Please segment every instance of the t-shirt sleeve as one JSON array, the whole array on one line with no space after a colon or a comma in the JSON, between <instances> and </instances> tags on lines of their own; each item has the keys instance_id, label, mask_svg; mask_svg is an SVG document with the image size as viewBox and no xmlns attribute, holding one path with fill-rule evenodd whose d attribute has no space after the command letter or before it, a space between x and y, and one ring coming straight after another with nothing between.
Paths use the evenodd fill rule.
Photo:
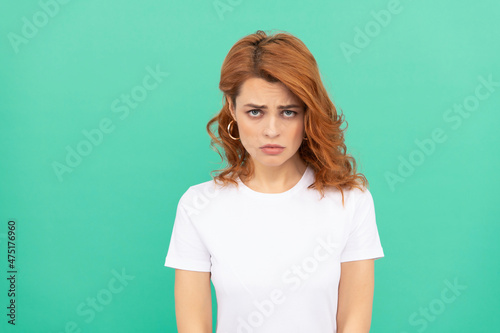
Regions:
<instances>
[{"instance_id":1,"label":"t-shirt sleeve","mask_svg":"<svg viewBox=\"0 0 500 333\"><path fill-rule=\"evenodd\" d=\"M346 244L341 255L340 261L343 262L368 259L378 259L384 257L383 248L382 248L377 227L373 197L368 189L364 187L364 191L355 189L356 192L352 225L352 229L350 230Z\"/></svg>"},{"instance_id":2,"label":"t-shirt sleeve","mask_svg":"<svg viewBox=\"0 0 500 333\"><path fill-rule=\"evenodd\" d=\"M179 269L204 272L211 272L211 256L200 236L199 232L193 222L188 213L189 205L189 189L181 198L178 204L172 233L168 251L165 262L165 266Z\"/></svg>"}]
</instances>

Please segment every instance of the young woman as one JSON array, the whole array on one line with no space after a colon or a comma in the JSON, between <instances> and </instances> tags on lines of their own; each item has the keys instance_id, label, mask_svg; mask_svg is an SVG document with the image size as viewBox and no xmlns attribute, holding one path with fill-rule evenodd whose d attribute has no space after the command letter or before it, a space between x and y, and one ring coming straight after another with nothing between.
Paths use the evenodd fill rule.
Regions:
<instances>
[{"instance_id":1,"label":"young woman","mask_svg":"<svg viewBox=\"0 0 500 333\"><path fill-rule=\"evenodd\" d=\"M376 224L374 204L365 176L356 172L356 162L346 151L341 118L323 86L315 59L301 40L285 32L270 35L260 30L241 39L231 48L222 65L220 87L224 95L224 107L206 126L212 139L211 146L221 145L228 166L210 181L192 186L180 197L165 265L176 269L175 280L175 304L177 324L179 333L212 332L211 279L217 294L217 333L285 332L318 333L369 332L371 320L374 286L374 260L384 256ZM217 122L218 138L209 127Z\"/></svg>"}]
</instances>

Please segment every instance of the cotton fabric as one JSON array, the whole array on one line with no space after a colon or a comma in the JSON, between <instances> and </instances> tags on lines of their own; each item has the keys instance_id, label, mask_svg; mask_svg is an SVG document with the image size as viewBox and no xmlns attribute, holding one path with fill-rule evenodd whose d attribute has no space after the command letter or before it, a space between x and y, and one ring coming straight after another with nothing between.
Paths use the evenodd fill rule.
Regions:
<instances>
[{"instance_id":1,"label":"cotton fabric","mask_svg":"<svg viewBox=\"0 0 500 333\"><path fill-rule=\"evenodd\" d=\"M217 333L235 332L242 333L310 332L321 333L336 333L336 319L341 262L382 258L384 255L377 228L373 197L367 188L344 190L345 207L342 206L342 197L340 191L334 188L326 190L323 200L317 190L307 187L314 182L314 170L308 165L300 180L293 188L281 193L263 193L252 190L237 178L238 186L223 187L212 180L189 187L179 200L165 265L172 268L211 273L211 279L216 292L217 304Z\"/></svg>"}]
</instances>

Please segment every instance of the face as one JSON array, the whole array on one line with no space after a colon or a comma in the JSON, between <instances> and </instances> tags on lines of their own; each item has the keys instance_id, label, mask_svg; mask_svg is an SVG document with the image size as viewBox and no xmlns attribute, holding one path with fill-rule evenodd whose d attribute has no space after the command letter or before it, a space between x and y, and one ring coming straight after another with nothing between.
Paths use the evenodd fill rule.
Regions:
<instances>
[{"instance_id":1,"label":"face","mask_svg":"<svg viewBox=\"0 0 500 333\"><path fill-rule=\"evenodd\" d=\"M263 166L279 166L287 164L298 164L302 163L298 150L303 140L304 134L304 121L305 105L285 86L280 82L271 83L261 78L250 78L241 85L239 94L236 98L236 109L229 99L229 107L238 129L240 139L256 168ZM265 145L275 145L283 148L264 148Z\"/></svg>"}]
</instances>

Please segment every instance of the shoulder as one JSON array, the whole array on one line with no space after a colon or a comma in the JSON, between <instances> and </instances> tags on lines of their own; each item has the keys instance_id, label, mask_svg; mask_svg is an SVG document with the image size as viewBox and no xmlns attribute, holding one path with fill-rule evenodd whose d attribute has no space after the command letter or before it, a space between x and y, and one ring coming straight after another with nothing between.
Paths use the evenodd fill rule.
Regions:
<instances>
[{"instance_id":1,"label":"shoulder","mask_svg":"<svg viewBox=\"0 0 500 333\"><path fill-rule=\"evenodd\" d=\"M325 190L325 195L328 197L333 197L341 200L342 194L343 194L345 202L349 204L353 204L357 202L362 201L369 199L372 199L372 195L370 191L366 186L360 185L360 187L343 188L341 192L338 188L334 187L327 187Z\"/></svg>"},{"instance_id":2,"label":"shoulder","mask_svg":"<svg viewBox=\"0 0 500 333\"><path fill-rule=\"evenodd\" d=\"M354 187L349 190L354 203L356 207L363 204L367 202L373 201L372 193L370 191L367 187L363 186L361 186L361 188Z\"/></svg>"},{"instance_id":3,"label":"shoulder","mask_svg":"<svg viewBox=\"0 0 500 333\"><path fill-rule=\"evenodd\" d=\"M367 187L363 186L361 186L361 189L356 187L354 187L349 190L351 194L355 199L356 200L363 200L372 199L372 195L370 191Z\"/></svg>"},{"instance_id":4,"label":"shoulder","mask_svg":"<svg viewBox=\"0 0 500 333\"><path fill-rule=\"evenodd\" d=\"M182 195L179 201L182 204L194 204L202 202L210 201L217 197L230 192L234 190L234 187L229 185L224 187L216 182L212 178L212 180L207 181L190 186Z\"/></svg>"},{"instance_id":5,"label":"shoulder","mask_svg":"<svg viewBox=\"0 0 500 333\"><path fill-rule=\"evenodd\" d=\"M375 210L374 206L374 202L372 194L368 188L362 187L361 189L357 188L350 189L351 199L350 208L352 216L361 219L369 215L373 215Z\"/></svg>"},{"instance_id":6,"label":"shoulder","mask_svg":"<svg viewBox=\"0 0 500 333\"><path fill-rule=\"evenodd\" d=\"M373 198L371 193L369 189L362 185L359 187L353 187L349 189L344 189L344 194L346 206L349 210L356 211L373 205Z\"/></svg>"}]
</instances>

